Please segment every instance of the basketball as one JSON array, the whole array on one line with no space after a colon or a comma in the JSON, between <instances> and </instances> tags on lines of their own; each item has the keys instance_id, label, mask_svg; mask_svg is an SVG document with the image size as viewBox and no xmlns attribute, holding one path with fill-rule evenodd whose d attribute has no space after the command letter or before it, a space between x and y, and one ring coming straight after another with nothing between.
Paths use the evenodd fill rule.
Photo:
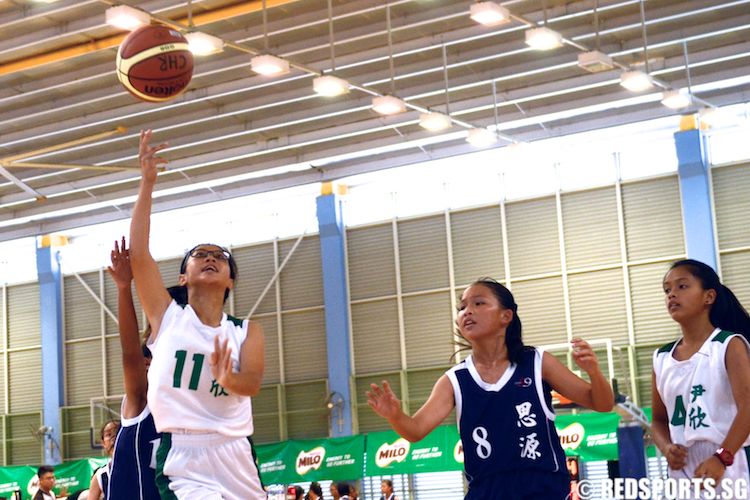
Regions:
<instances>
[{"instance_id":1,"label":"basketball","mask_svg":"<svg viewBox=\"0 0 750 500\"><path fill-rule=\"evenodd\" d=\"M180 32L163 25L148 25L140 28L129 34L121 44L117 53L116 66L118 79L132 95L140 99L150 102L162 102L174 98L186 89L191 79L193 70L193 56L188 47L188 42Z\"/></svg>"}]
</instances>

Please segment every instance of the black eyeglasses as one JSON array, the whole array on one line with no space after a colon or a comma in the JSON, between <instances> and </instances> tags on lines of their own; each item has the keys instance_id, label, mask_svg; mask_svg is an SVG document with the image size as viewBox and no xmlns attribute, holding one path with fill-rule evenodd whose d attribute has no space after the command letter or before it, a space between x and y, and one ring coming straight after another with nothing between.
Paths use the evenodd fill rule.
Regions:
<instances>
[{"instance_id":1,"label":"black eyeglasses","mask_svg":"<svg viewBox=\"0 0 750 500\"><path fill-rule=\"evenodd\" d=\"M190 256L197 259L202 259L211 256L217 260L224 261L229 261L231 255L228 251L224 250L214 250L196 249L191 252Z\"/></svg>"}]
</instances>

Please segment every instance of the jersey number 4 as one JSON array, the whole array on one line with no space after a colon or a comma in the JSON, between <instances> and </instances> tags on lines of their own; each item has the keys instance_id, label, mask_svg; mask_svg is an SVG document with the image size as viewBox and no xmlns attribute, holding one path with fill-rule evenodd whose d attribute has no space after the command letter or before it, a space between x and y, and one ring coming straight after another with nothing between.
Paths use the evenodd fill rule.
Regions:
<instances>
[{"instance_id":1,"label":"jersey number 4","mask_svg":"<svg viewBox=\"0 0 750 500\"><path fill-rule=\"evenodd\" d=\"M188 389L193 390L198 390L199 382L205 357L205 355L194 353L192 356L193 365L190 378L188 385ZM182 386L182 377L188 352L184 350L179 350L175 352L176 363L173 378L173 388L179 388Z\"/></svg>"},{"instance_id":2,"label":"jersey number 4","mask_svg":"<svg viewBox=\"0 0 750 500\"><path fill-rule=\"evenodd\" d=\"M686 411L683 400L682 395L678 395L675 400L675 406L673 414L670 421L671 425L676 426L685 425Z\"/></svg>"}]
</instances>

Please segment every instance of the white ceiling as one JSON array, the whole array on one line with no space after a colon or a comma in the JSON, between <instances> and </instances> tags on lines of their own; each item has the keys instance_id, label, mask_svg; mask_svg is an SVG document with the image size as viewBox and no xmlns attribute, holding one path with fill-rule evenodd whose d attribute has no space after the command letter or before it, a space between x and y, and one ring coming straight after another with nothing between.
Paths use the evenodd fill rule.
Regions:
<instances>
[{"instance_id":1,"label":"white ceiling","mask_svg":"<svg viewBox=\"0 0 750 500\"><path fill-rule=\"evenodd\" d=\"M591 75L575 65L578 52L595 46L594 0L546 0L547 26L564 34L566 46L549 52L534 52L523 43L526 26L544 21L543 2L536 0L502 2L516 16L510 24L488 28L469 19L470 0L395 0L390 2L395 94L409 102L410 111L384 118L369 109L372 96L391 92L385 1L333 0L336 74L356 85L346 97L322 98L312 92L312 72L331 69L327 0L267 0L269 50L297 65L290 74L275 78L262 77L250 71L250 54L264 51L261 1L194 0L191 6L197 28L233 43L222 54L198 58L189 91L170 102L158 104L136 101L118 82L114 72L117 46L124 33L104 23L104 12L113 1L63 0L48 4L19 0L0 0L0 165L0 241L127 217L139 182L137 169L117 169L109 165L137 167L138 130L153 127L156 141L169 141L169 169L160 176L154 210L163 210L324 180L472 151L464 139L466 127L494 125L495 112L492 83L496 84L498 129L513 140L526 141L648 119L676 113L660 104L657 90L635 95L619 86L619 69ZM750 0L649 0L644 2L650 71L666 88L686 87L685 55L687 51L693 90L701 99L718 106L750 100ZM623 67L642 67L644 56L640 0L598 1L599 46ZM447 61L449 111L456 122L449 132L431 134L418 126L419 109L446 110L443 46ZM188 2L157 0L129 3L173 23L187 25ZM16 155L47 168L17 167L6 159ZM103 166L101 170L74 168L70 165Z\"/></svg>"}]
</instances>

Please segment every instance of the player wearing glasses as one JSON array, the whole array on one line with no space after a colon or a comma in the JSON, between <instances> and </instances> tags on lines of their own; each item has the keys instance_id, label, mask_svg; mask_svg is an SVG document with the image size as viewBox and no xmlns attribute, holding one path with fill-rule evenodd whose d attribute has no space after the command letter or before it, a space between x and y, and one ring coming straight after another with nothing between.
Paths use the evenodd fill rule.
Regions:
<instances>
[{"instance_id":1,"label":"player wearing glasses","mask_svg":"<svg viewBox=\"0 0 750 500\"><path fill-rule=\"evenodd\" d=\"M156 476L162 499L224 499L251 500L267 497L261 485L250 438L253 432L251 399L260 389L264 366L264 340L260 325L224 314L224 304L237 278L237 266L230 252L216 244L199 244L186 253L180 267L179 283L186 291L185 305L179 305L166 290L158 267L149 251L150 215L158 165L167 161L155 155L167 145L150 146L151 130L141 132L139 156L142 174L138 197L132 214L130 259L137 292L153 332L150 339L153 358L148 375L148 400L157 428L163 435L156 457Z\"/></svg>"}]
</instances>

